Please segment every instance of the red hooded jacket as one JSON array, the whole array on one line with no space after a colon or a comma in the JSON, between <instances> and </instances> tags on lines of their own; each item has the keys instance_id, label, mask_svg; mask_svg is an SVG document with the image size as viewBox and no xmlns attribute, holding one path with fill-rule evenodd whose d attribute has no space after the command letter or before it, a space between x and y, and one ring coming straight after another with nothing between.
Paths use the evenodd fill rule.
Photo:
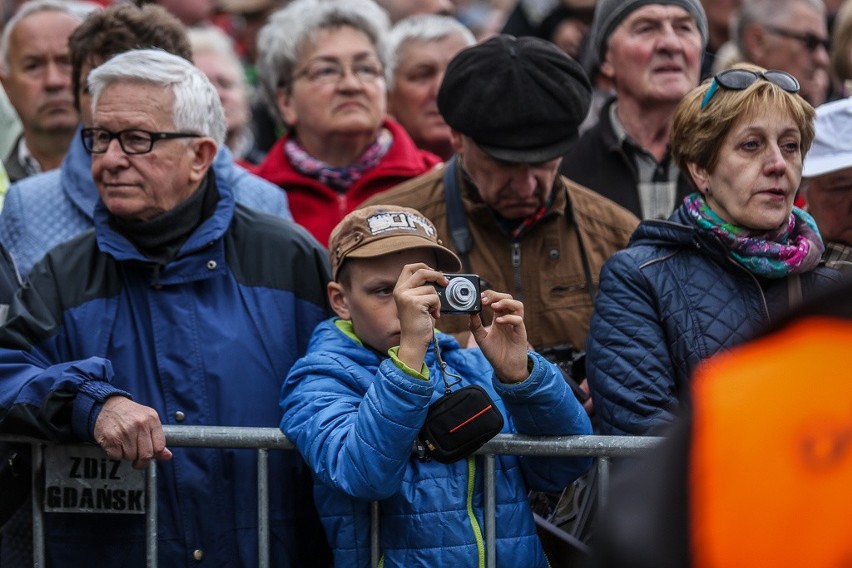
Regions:
<instances>
[{"instance_id":1,"label":"red hooded jacket","mask_svg":"<svg viewBox=\"0 0 852 568\"><path fill-rule=\"evenodd\" d=\"M290 209L296 222L306 228L322 245L327 246L331 231L344 216L359 206L363 201L372 196L428 171L442 161L439 157L417 147L403 128L398 123L386 118L383 125L393 135L393 142L387 153L377 166L367 172L344 193L340 193L312 178L304 175L294 169L285 155L284 146L288 137L284 136L273 145L264 161L254 169L253 173L284 188L287 193Z\"/></svg>"}]
</instances>

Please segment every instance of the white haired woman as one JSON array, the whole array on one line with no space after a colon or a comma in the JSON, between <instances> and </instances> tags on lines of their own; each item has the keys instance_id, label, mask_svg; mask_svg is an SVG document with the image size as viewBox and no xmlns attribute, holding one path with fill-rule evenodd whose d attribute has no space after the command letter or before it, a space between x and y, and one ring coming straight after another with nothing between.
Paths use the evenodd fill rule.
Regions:
<instances>
[{"instance_id":1,"label":"white haired woman","mask_svg":"<svg viewBox=\"0 0 852 568\"><path fill-rule=\"evenodd\" d=\"M254 173L286 189L294 219L306 228L323 244L327 244L331 230L342 218L369 197L427 171L441 160L434 154L418 149L401 126L386 117L385 55L384 44L389 25L387 15L371 0L297 0L272 15L260 34L258 70L265 92L287 129L286 134L275 143Z\"/></svg>"}]
</instances>

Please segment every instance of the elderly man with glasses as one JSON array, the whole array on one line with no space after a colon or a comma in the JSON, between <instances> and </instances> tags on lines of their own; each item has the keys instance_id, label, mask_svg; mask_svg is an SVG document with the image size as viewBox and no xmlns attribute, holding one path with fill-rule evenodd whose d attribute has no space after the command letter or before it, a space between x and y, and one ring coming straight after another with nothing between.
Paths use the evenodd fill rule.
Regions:
<instances>
[{"instance_id":1,"label":"elderly man with glasses","mask_svg":"<svg viewBox=\"0 0 852 568\"><path fill-rule=\"evenodd\" d=\"M745 0L734 26L734 39L743 60L753 63L761 67L785 71L796 77L801 85L800 95L815 107L826 101L829 87L829 39L825 7L823 0Z\"/></svg>"},{"instance_id":2,"label":"elderly man with glasses","mask_svg":"<svg viewBox=\"0 0 852 568\"><path fill-rule=\"evenodd\" d=\"M90 72L88 82L93 101L92 127L82 130L83 147L92 154L92 175L100 197L94 212L95 229L54 249L30 272L30 283L11 306L7 323L0 331L0 431L38 436L56 442L89 442L101 447L113 464L128 463L139 470L156 461L159 565L180 566L203 560L213 565L256 566L266 554L281 566L327 566L327 549L310 500L309 473L296 453L282 452L269 455L270 550L258 550L257 458L252 452L230 449L168 447L163 424L257 427L277 425L280 415L277 402L281 384L293 362L304 353L313 327L328 315L323 291L329 278L325 251L307 232L292 223L236 204L232 185L214 174L210 167L225 137L224 115L217 92L203 73L183 58L157 50L133 50L117 56ZM45 517L47 565L144 566L146 527L144 516L68 513ZM97 478L97 491L109 487L110 480Z\"/></svg>"},{"instance_id":3,"label":"elderly man with glasses","mask_svg":"<svg viewBox=\"0 0 852 568\"><path fill-rule=\"evenodd\" d=\"M12 255L21 274L26 277L35 263L51 248L92 228L94 224L93 212L99 195L91 176L91 156L84 148L81 137L76 133L59 168L21 180L10 187L0 215L0 240ZM92 126L90 97L86 84L90 71L119 53L141 46L155 47L191 60L192 51L185 30L179 21L160 6L148 5L141 8L122 3L89 15L70 37L71 81L75 106L80 112L83 128ZM236 202L291 220L286 194L278 187L250 174L235 163L233 155L224 144L219 150L211 168L218 180L233 186Z\"/></svg>"}]
</instances>

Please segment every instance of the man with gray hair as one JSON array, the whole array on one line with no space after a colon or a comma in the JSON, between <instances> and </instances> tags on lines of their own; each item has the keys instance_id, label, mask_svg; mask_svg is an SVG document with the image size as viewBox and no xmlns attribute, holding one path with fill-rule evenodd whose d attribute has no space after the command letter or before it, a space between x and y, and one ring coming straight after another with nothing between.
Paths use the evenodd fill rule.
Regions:
<instances>
[{"instance_id":1,"label":"man with gray hair","mask_svg":"<svg viewBox=\"0 0 852 568\"><path fill-rule=\"evenodd\" d=\"M11 183L33 174L57 168L66 152L79 122L79 115L74 107L71 89L68 38L84 17L95 5L87 3L55 0L33 0L22 5L6 25L0 43L0 81L22 124L22 133L3 160Z\"/></svg>"},{"instance_id":2,"label":"man with gray hair","mask_svg":"<svg viewBox=\"0 0 852 568\"><path fill-rule=\"evenodd\" d=\"M328 550L310 500L310 475L297 454L285 451L268 456L274 479L269 488L270 550L258 551L257 459L253 453L234 449L168 448L163 424L257 427L277 425L280 415L277 403L281 383L293 362L304 353L312 328L328 315L324 292L329 276L325 250L297 225L236 204L232 185L212 174L210 167L225 136L224 115L217 92L201 71L183 58L157 50L133 50L118 55L89 73L93 126L82 130L83 145L92 155L92 174L100 196L94 215L95 229L53 249L31 271L29 286L15 299L0 335L0 430L58 441L96 443L117 468L124 461L141 470L156 461L159 565L184 566L202 560L212 565L257 566L263 553L280 566L327 566ZM74 510L44 519L47 565L145 566L145 518L135 515L84 515ZM110 490L109 479L97 479L97 489Z\"/></svg>"},{"instance_id":3,"label":"man with gray hair","mask_svg":"<svg viewBox=\"0 0 852 568\"><path fill-rule=\"evenodd\" d=\"M703 51L708 37L707 20L701 3L697 0L599 0L589 34L592 63L614 85L615 97L602 108L598 123L584 134L563 158L561 172L569 178L609 198L644 219L665 219L691 190L691 185L669 157L669 140L675 108L684 95L698 85Z\"/></svg>"},{"instance_id":4,"label":"man with gray hair","mask_svg":"<svg viewBox=\"0 0 852 568\"><path fill-rule=\"evenodd\" d=\"M447 161L453 154L449 127L444 120L437 106L437 94L449 61L462 49L473 45L477 42L471 31L456 19L448 16L424 14L407 17L394 25L388 36L387 47L387 64L385 72L388 94L387 101L388 113L402 125L419 148L429 151Z\"/></svg>"},{"instance_id":5,"label":"man with gray hair","mask_svg":"<svg viewBox=\"0 0 852 568\"><path fill-rule=\"evenodd\" d=\"M735 42L742 59L765 68L785 71L797 78L801 86L799 94L815 107L826 101L829 87L829 56L830 42L828 33L825 6L822 0L745 0L734 26Z\"/></svg>"},{"instance_id":6,"label":"man with gray hair","mask_svg":"<svg viewBox=\"0 0 852 568\"><path fill-rule=\"evenodd\" d=\"M12 255L21 274L25 277L36 263L51 248L92 228L94 224L93 213L99 195L91 174L91 155L86 152L81 138L75 135L59 168L23 179L10 187L0 217L0 240ZM161 49L191 60L192 54L186 30L179 20L162 7L153 4L138 8L130 4L120 4L92 13L74 30L69 39L71 67L71 83L76 107L79 111L83 127L91 127L91 101L86 83L89 72L118 53L141 47ZM236 202L291 220L286 194L276 186L250 174L234 163L234 157L224 144L219 150L212 166L213 173L224 182L233 185Z\"/></svg>"}]
</instances>

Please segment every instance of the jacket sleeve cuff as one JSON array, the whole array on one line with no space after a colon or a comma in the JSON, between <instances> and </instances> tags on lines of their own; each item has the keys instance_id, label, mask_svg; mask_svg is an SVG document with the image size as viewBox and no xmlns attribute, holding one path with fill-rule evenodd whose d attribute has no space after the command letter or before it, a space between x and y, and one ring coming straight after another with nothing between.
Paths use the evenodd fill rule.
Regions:
<instances>
[{"instance_id":1,"label":"jacket sleeve cuff","mask_svg":"<svg viewBox=\"0 0 852 568\"><path fill-rule=\"evenodd\" d=\"M529 377L518 383L506 383L495 376L497 380L493 381L495 389L502 398L515 399L523 399L534 394L541 384L546 374L543 365L543 357L531 351L528 355L528 363Z\"/></svg>"},{"instance_id":2,"label":"jacket sleeve cuff","mask_svg":"<svg viewBox=\"0 0 852 568\"><path fill-rule=\"evenodd\" d=\"M399 345L388 350L390 358L398 369L415 378L422 380L428 381L430 377L428 368L424 362L421 367L420 372L416 371L404 363L398 356Z\"/></svg>"},{"instance_id":3,"label":"jacket sleeve cuff","mask_svg":"<svg viewBox=\"0 0 852 568\"><path fill-rule=\"evenodd\" d=\"M94 430L95 424L106 399L112 396L124 396L132 400L132 395L104 381L89 380L82 383L73 402L71 423L72 431L77 438L84 441L94 441Z\"/></svg>"}]
</instances>

